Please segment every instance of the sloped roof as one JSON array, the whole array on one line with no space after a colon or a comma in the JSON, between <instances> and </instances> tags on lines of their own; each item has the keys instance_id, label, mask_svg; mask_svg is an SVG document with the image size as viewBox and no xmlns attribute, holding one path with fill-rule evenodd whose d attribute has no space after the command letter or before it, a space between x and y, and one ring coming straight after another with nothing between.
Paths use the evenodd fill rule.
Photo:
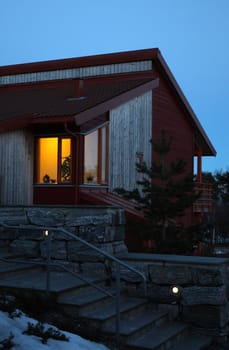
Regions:
<instances>
[{"instance_id":1,"label":"sloped roof","mask_svg":"<svg viewBox=\"0 0 229 350\"><path fill-rule=\"evenodd\" d=\"M3 120L8 120L14 117L14 121L24 119L18 112L25 113L24 118L30 119L28 115L38 118L45 116L59 118L64 115L69 117L75 115L75 121L79 120L86 117L86 109L88 112L87 117L94 112L99 110L98 106L104 105L105 101L112 101L115 97L117 102L123 100L116 98L123 94L149 82L153 78L152 74L153 70L149 70L135 80L132 77L129 82L125 79L123 80L115 74L116 79L119 79L119 82L112 80L105 82L106 78L102 76L102 82L100 81L101 77L95 78L94 83L97 82L94 86L92 81L85 79L85 89L88 89L86 100L65 101L70 92L68 87L58 89L57 85L49 90L45 89L42 93L42 86L38 87L39 83L36 82L37 92L31 91L30 98L26 98L26 94L21 92L20 96L15 92L14 96L8 97L12 93L12 89L7 97L7 87L0 87L0 101L1 105L0 116L0 132L3 125ZM195 130L196 138L203 148L205 155L216 155L215 149L182 91L164 59L158 48L150 49L115 53L75 58L23 64L0 67L0 77L2 76L18 74L51 71L65 69L105 65L141 61L152 61L158 68L172 88L175 94L186 111L186 115ZM20 102L27 100L27 106L20 106ZM11 103L18 108L9 107ZM130 77L134 72L127 75ZM32 100L34 103L34 108L32 105ZM6 105L5 98L8 103ZM3 91L6 93L2 95Z\"/></svg>"},{"instance_id":2,"label":"sloped roof","mask_svg":"<svg viewBox=\"0 0 229 350\"><path fill-rule=\"evenodd\" d=\"M154 88L158 84L157 80L150 77L139 76L138 74L130 77L125 75L118 77L107 77L102 80L98 78L84 79L81 87L80 87L82 80L78 79L72 79L61 81L54 81L46 83L24 84L4 87L0 88L0 131L4 131L9 130L15 127L25 127L31 124L46 123L52 123L74 121L78 126L88 121L90 117L86 116L82 119L81 114L88 111L89 115L93 108L93 118L99 113L103 113L116 106L136 96Z\"/></svg>"}]
</instances>

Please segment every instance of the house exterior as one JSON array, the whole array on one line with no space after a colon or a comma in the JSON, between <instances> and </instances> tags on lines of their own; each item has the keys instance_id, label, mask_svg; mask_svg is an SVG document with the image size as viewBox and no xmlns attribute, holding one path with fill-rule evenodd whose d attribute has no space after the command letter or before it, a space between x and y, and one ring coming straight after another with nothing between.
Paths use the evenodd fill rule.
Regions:
<instances>
[{"instance_id":1,"label":"house exterior","mask_svg":"<svg viewBox=\"0 0 229 350\"><path fill-rule=\"evenodd\" d=\"M187 212L185 219L187 225L192 222L195 213L202 213L210 209L210 193L201 178L202 156L216 156L214 148L166 63L159 49L150 49L59 60L0 67L0 205L37 205L120 204L125 206L128 214L135 214L132 206L113 194L112 190L118 186L132 190L136 185L139 175L136 171L136 162L143 160L149 165L154 159L149 140L159 137L162 129L166 129L167 133L172 136L174 140L170 158L183 159L187 162L187 172L194 173L194 158L197 158L198 185L205 190L206 200L199 201L193 210Z\"/></svg>"}]
</instances>

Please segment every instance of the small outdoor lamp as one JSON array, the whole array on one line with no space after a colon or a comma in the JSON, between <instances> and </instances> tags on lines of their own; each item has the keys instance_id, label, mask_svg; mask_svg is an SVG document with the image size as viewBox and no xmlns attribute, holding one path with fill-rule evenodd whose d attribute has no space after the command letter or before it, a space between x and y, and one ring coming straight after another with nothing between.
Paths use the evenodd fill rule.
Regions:
<instances>
[{"instance_id":1,"label":"small outdoor lamp","mask_svg":"<svg viewBox=\"0 0 229 350\"><path fill-rule=\"evenodd\" d=\"M181 295L181 287L178 285L172 285L170 288L170 295L176 298L176 299L180 299Z\"/></svg>"},{"instance_id":2,"label":"small outdoor lamp","mask_svg":"<svg viewBox=\"0 0 229 350\"><path fill-rule=\"evenodd\" d=\"M44 230L43 233L43 234L46 238L47 236L48 238L49 232L48 230Z\"/></svg>"},{"instance_id":3,"label":"small outdoor lamp","mask_svg":"<svg viewBox=\"0 0 229 350\"><path fill-rule=\"evenodd\" d=\"M171 296L173 300L170 304L177 305L178 309L177 312L177 318L180 318L183 308L181 302L182 293L182 289L179 285L175 285L175 284L171 286L170 287L169 291Z\"/></svg>"},{"instance_id":4,"label":"small outdoor lamp","mask_svg":"<svg viewBox=\"0 0 229 350\"><path fill-rule=\"evenodd\" d=\"M179 286L175 285L173 286L171 286L171 294L175 296L178 296L180 294L180 290Z\"/></svg>"}]
</instances>

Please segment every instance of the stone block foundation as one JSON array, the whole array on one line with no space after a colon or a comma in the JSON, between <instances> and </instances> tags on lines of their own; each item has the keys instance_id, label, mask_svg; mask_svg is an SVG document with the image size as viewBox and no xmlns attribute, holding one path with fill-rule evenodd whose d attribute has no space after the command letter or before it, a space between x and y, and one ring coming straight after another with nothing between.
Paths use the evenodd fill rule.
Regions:
<instances>
[{"instance_id":1,"label":"stone block foundation","mask_svg":"<svg viewBox=\"0 0 229 350\"><path fill-rule=\"evenodd\" d=\"M64 228L79 237L114 255L127 252L127 248L124 242L125 234L125 220L123 208L117 207L93 206L71 206L67 207L53 206L37 206L15 207L0 207L0 247L7 246L12 251L30 257L46 257L46 241L43 233L46 227ZM88 254L90 254L88 250L85 252L85 247L70 237L60 232L53 231L51 245L51 258L56 260L73 261L77 261L77 254L83 251ZM11 229L1 226L1 223L7 225L14 226L17 228ZM34 229L30 230L31 226ZM93 257L93 250L91 253Z\"/></svg>"}]
</instances>

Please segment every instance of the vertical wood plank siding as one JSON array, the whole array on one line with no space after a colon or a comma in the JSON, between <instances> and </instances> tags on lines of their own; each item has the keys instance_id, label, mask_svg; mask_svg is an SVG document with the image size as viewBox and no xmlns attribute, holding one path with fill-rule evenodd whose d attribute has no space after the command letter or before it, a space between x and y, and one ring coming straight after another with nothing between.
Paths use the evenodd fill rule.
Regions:
<instances>
[{"instance_id":1,"label":"vertical wood plank siding","mask_svg":"<svg viewBox=\"0 0 229 350\"><path fill-rule=\"evenodd\" d=\"M119 187L131 190L136 187L136 181L140 179L140 175L136 171L136 165L137 159L136 155L139 151L143 153L144 160L147 164L151 164L151 147L149 147L149 143L152 136L152 93L151 91L134 99L116 108L110 112L110 129L109 162L109 178L110 190Z\"/></svg>"},{"instance_id":2,"label":"vertical wood plank siding","mask_svg":"<svg viewBox=\"0 0 229 350\"><path fill-rule=\"evenodd\" d=\"M133 72L140 71L144 71L152 69L152 60L147 60L149 61L129 62L131 63L114 64L98 66L66 69L51 71L40 72L19 74L3 76L0 76L0 85L4 85L22 83L36 82L40 81L57 80L65 79L70 78L80 78L112 74Z\"/></svg>"},{"instance_id":3,"label":"vertical wood plank siding","mask_svg":"<svg viewBox=\"0 0 229 350\"><path fill-rule=\"evenodd\" d=\"M25 131L17 131L0 134L0 147L1 151L0 156L0 205L27 205L32 204L33 164L33 139L31 134Z\"/></svg>"},{"instance_id":4,"label":"vertical wood plank siding","mask_svg":"<svg viewBox=\"0 0 229 350\"><path fill-rule=\"evenodd\" d=\"M193 174L194 141L195 137L193 127L189 122L187 118L184 117L184 111L182 107L178 102L171 89L163 79L160 79L160 84L158 88L154 90L153 117L154 115L153 124L153 139L156 140L160 135L162 130L165 129L168 135L173 137L173 141L171 147L167 160L169 162L182 159L186 161L186 170L187 174ZM193 212L192 208L189 208L183 217L180 217L178 222L183 223L186 227L191 225L194 221L193 218ZM156 159L156 155L152 155L152 160ZM155 74L160 74L159 71Z\"/></svg>"}]
</instances>

